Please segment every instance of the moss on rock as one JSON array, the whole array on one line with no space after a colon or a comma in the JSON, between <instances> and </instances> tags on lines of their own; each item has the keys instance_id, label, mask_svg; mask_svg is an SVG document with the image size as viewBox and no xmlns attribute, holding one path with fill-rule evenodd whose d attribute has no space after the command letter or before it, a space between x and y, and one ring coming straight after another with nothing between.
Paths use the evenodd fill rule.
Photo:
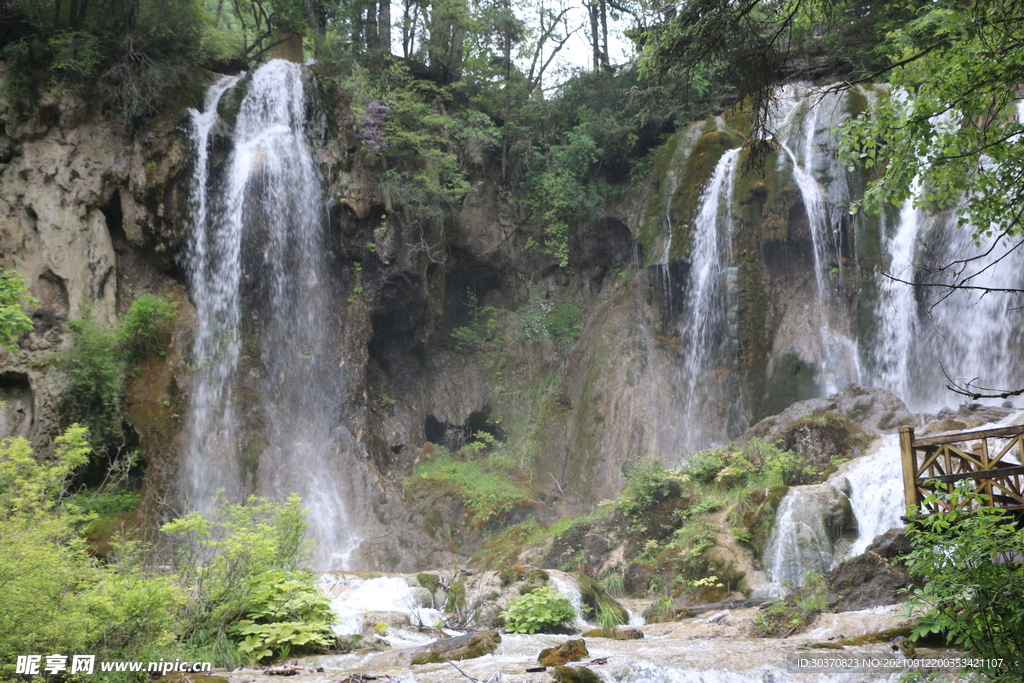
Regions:
<instances>
[{"instance_id":1,"label":"moss on rock","mask_svg":"<svg viewBox=\"0 0 1024 683\"><path fill-rule=\"evenodd\" d=\"M543 649L538 656L538 662L545 666L561 666L569 662L579 661L590 654L583 639L571 639L557 646Z\"/></svg>"}]
</instances>

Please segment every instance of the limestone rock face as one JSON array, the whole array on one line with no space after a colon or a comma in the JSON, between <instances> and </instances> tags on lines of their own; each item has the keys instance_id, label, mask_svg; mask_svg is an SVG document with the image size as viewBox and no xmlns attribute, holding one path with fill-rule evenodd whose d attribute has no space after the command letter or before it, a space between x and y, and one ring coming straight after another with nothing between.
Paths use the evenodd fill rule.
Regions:
<instances>
[{"instance_id":1,"label":"limestone rock face","mask_svg":"<svg viewBox=\"0 0 1024 683\"><path fill-rule=\"evenodd\" d=\"M21 352L14 356L0 350L0 364L31 396L32 410L16 429L44 450L58 429L55 400L61 388L59 376L41 369L40 359L67 344L69 336L64 325L68 320L87 316L97 323L111 325L137 295L147 291L161 294L175 284L168 274L174 270L173 246L179 237L183 187L178 183L185 157L175 120L159 121L150 132L132 140L120 124L103 118L96 105L69 94L45 95L30 116L0 100L0 147L5 150L0 168L0 266L20 272L37 304L30 312L36 327L20 341Z\"/></svg>"}]
</instances>

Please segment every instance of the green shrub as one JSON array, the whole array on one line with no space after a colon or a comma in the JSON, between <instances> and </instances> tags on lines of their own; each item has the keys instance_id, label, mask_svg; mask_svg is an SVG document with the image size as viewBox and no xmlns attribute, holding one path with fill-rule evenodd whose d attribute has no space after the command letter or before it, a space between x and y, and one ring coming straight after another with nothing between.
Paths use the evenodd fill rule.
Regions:
<instances>
[{"instance_id":1,"label":"green shrub","mask_svg":"<svg viewBox=\"0 0 1024 683\"><path fill-rule=\"evenodd\" d=\"M165 345L160 337L159 332L169 326L174 320L176 313L176 303L148 294L143 294L134 301L122 321L117 334L118 343L129 359L136 360L148 354L164 355Z\"/></svg>"},{"instance_id":2,"label":"green shrub","mask_svg":"<svg viewBox=\"0 0 1024 683\"><path fill-rule=\"evenodd\" d=\"M67 420L87 426L94 444L99 448L120 442L125 382L131 365L148 353L163 353L160 333L173 319L176 307L171 303L146 293L133 302L120 326L111 328L86 318L67 323L74 341L73 346L57 355L58 366L66 373L68 383L61 396L61 410Z\"/></svg>"},{"instance_id":3,"label":"green shrub","mask_svg":"<svg viewBox=\"0 0 1024 683\"><path fill-rule=\"evenodd\" d=\"M169 578L147 576L125 551L116 564L101 565L92 558L76 528L93 516L65 503L67 484L75 470L86 462L89 450L84 428L75 424L55 439L55 455L49 462L37 462L27 441L19 438L0 441L0 537L5 551L0 554L0 584L4 588L0 608L0 680L12 680L17 655L36 653L95 653L98 659L151 659L168 655L176 637L175 611L184 598ZM134 680L148 679L144 673Z\"/></svg>"},{"instance_id":4,"label":"green shrub","mask_svg":"<svg viewBox=\"0 0 1024 683\"><path fill-rule=\"evenodd\" d=\"M501 616L506 620L506 628L509 632L530 634L556 631L576 616L569 600L563 595L553 591L545 585L523 595L511 603Z\"/></svg>"},{"instance_id":5,"label":"green shrub","mask_svg":"<svg viewBox=\"0 0 1024 683\"><path fill-rule=\"evenodd\" d=\"M179 538L177 580L191 598L180 614L186 650L197 660L205 657L225 667L322 647L329 641L332 615L310 573L297 569L308 556L308 543L304 540L305 520L300 498L294 495L281 505L253 496L241 505L221 501L215 513L208 518L195 512L164 525L163 531Z\"/></svg>"},{"instance_id":6,"label":"green shrub","mask_svg":"<svg viewBox=\"0 0 1024 683\"><path fill-rule=\"evenodd\" d=\"M239 620L226 630L230 636L243 638L238 644L239 650L257 660L273 657L285 657L305 651L321 650L329 645L335 639L331 626L334 616L327 596L312 583L309 576L300 572L266 572L260 576L252 595L246 618Z\"/></svg>"},{"instance_id":7,"label":"green shrub","mask_svg":"<svg viewBox=\"0 0 1024 683\"><path fill-rule=\"evenodd\" d=\"M19 336L33 328L32 320L24 313L24 307L35 303L34 299L26 295L27 289L21 276L15 272L0 269L0 345L12 353L17 353L16 341Z\"/></svg>"},{"instance_id":8,"label":"green shrub","mask_svg":"<svg viewBox=\"0 0 1024 683\"><path fill-rule=\"evenodd\" d=\"M1024 529L1019 528L1005 510L986 506L987 497L973 492L971 481L963 481L956 487L937 485L936 491L924 501L930 505L942 500L947 511L924 517L914 516L907 532L913 548L905 561L912 575L924 581L924 586L910 590L909 608L919 617L912 633L914 639L941 632L951 645L962 647L984 664L977 669L996 681L1018 681L1024 656L1024 565L1019 561L1024 542Z\"/></svg>"},{"instance_id":9,"label":"green shrub","mask_svg":"<svg viewBox=\"0 0 1024 683\"><path fill-rule=\"evenodd\" d=\"M127 366L124 356L120 351L116 331L87 319L70 321L68 325L75 344L59 356L59 365L70 381L61 396L61 407L66 419L86 425L96 445L113 442L120 433L120 419L122 413Z\"/></svg>"},{"instance_id":10,"label":"green shrub","mask_svg":"<svg viewBox=\"0 0 1024 683\"><path fill-rule=\"evenodd\" d=\"M683 498L684 488L690 483L690 476L681 471L665 469L660 462L652 460L638 465L627 474L627 486L619 498L618 507L635 526L650 526L652 508L666 501L674 501L673 506L680 508L685 507Z\"/></svg>"},{"instance_id":11,"label":"green shrub","mask_svg":"<svg viewBox=\"0 0 1024 683\"><path fill-rule=\"evenodd\" d=\"M727 463L726 455L728 451L722 448L715 448L699 452L689 457L683 470L693 481L703 484L710 484L715 480L720 471L724 469Z\"/></svg>"},{"instance_id":12,"label":"green shrub","mask_svg":"<svg viewBox=\"0 0 1024 683\"><path fill-rule=\"evenodd\" d=\"M66 503L66 507L79 511L84 514L94 514L100 517L106 517L134 509L140 501L140 496L138 492L118 489L110 491L82 491L70 497Z\"/></svg>"}]
</instances>

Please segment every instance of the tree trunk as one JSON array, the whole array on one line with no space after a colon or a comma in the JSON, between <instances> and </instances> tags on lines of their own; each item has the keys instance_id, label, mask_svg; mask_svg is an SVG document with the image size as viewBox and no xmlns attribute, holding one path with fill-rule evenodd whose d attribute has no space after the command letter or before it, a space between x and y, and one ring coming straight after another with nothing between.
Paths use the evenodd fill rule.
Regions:
<instances>
[{"instance_id":1,"label":"tree trunk","mask_svg":"<svg viewBox=\"0 0 1024 683\"><path fill-rule=\"evenodd\" d=\"M325 30L316 11L316 8L312 0L303 0L303 6L307 22L314 35L314 56L318 58L321 56L322 49L325 36ZM220 9L218 4L218 18Z\"/></svg>"},{"instance_id":2,"label":"tree trunk","mask_svg":"<svg viewBox=\"0 0 1024 683\"><path fill-rule=\"evenodd\" d=\"M378 30L379 52L378 60L381 65L385 64L391 56L391 44L392 40L391 33L392 28L391 21L391 9L390 0L380 0L377 21Z\"/></svg>"}]
</instances>

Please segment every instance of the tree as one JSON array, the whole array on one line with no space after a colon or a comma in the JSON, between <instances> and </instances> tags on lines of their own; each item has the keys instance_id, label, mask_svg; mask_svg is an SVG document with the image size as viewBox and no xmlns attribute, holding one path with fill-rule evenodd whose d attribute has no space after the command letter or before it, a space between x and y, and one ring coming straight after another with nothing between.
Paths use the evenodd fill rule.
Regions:
<instances>
[{"instance_id":1,"label":"tree","mask_svg":"<svg viewBox=\"0 0 1024 683\"><path fill-rule=\"evenodd\" d=\"M33 323L23 310L25 306L34 304L35 300L26 295L27 289L20 275L13 271L0 270L0 346L15 354L17 350L16 342L19 336L33 328Z\"/></svg>"}]
</instances>

